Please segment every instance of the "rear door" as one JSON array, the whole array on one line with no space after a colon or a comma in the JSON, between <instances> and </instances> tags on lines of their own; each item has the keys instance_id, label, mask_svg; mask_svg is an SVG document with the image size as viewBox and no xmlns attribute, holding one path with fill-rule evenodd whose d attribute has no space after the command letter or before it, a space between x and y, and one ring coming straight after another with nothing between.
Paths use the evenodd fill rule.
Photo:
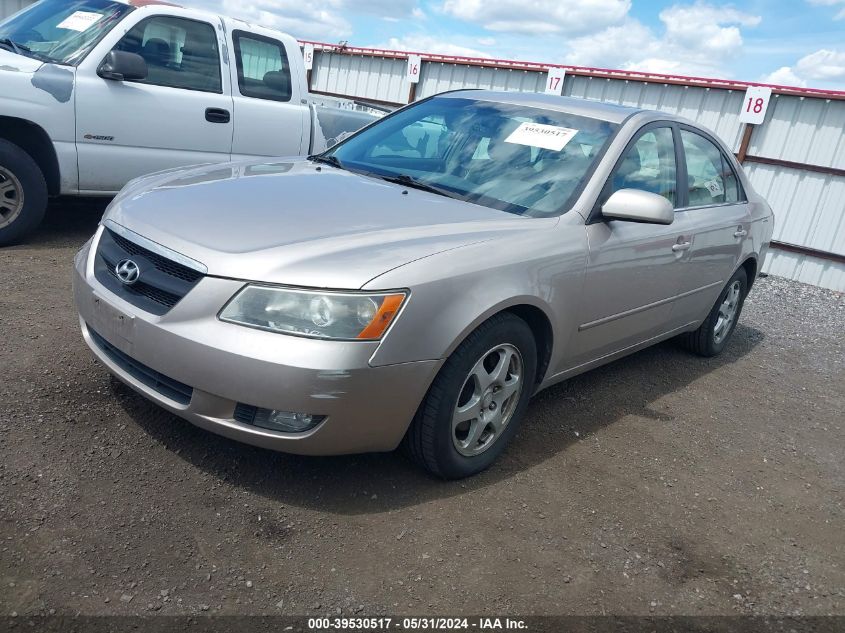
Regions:
<instances>
[{"instance_id":1,"label":"rear door","mask_svg":"<svg viewBox=\"0 0 845 633\"><path fill-rule=\"evenodd\" d=\"M589 245L583 296L580 307L579 329L576 336L576 364L618 352L670 330L673 306L684 280L691 239L689 220L679 213L671 226L602 219L598 210L613 192L622 189L639 189L662 195L678 206L677 183L678 175L676 139L673 125L668 123L652 123L640 130L625 150L599 198L596 215L586 227Z\"/></svg>"},{"instance_id":2,"label":"rear door","mask_svg":"<svg viewBox=\"0 0 845 633\"><path fill-rule=\"evenodd\" d=\"M234 62L231 66L235 122L232 146L233 158L256 156L289 156L303 154L309 146L310 116L304 86L304 67L298 46L294 40L268 30L246 30L234 28L230 36Z\"/></svg>"},{"instance_id":3,"label":"rear door","mask_svg":"<svg viewBox=\"0 0 845 633\"><path fill-rule=\"evenodd\" d=\"M230 157L233 126L231 119L232 101L229 91L228 71L224 73L220 52L223 48L222 27L216 18L198 19L166 14L169 9L162 7L164 14L144 17L122 34L116 32L110 35L116 39L105 50L113 49L137 53L146 60L149 75L143 81L118 81L103 79L95 73L105 53L89 56L78 70L76 100L77 122L76 136L81 191L115 192L132 178L159 170L190 164L227 161Z\"/></svg>"},{"instance_id":4,"label":"rear door","mask_svg":"<svg viewBox=\"0 0 845 633\"><path fill-rule=\"evenodd\" d=\"M673 320L680 325L701 321L708 313L725 284L739 265L751 221L747 200L731 163L719 144L706 133L682 124L679 129L683 156L682 165L683 180L687 185L680 193L683 205L676 213L676 222L683 216L692 230L692 242L682 296L677 300Z\"/></svg>"}]
</instances>

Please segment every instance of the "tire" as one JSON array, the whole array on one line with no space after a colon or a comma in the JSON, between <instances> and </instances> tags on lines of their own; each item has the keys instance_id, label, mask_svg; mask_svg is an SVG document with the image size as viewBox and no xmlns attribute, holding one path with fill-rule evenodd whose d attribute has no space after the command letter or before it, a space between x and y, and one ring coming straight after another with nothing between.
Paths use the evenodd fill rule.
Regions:
<instances>
[{"instance_id":1,"label":"tire","mask_svg":"<svg viewBox=\"0 0 845 633\"><path fill-rule=\"evenodd\" d=\"M501 453L515 434L534 390L537 365L537 349L533 334L527 323L513 314L501 313L486 321L467 337L446 361L426 394L404 439L404 447L412 459L432 474L445 479L457 479L471 476L489 467ZM477 417L463 421L453 428L453 421L458 405L468 410L467 416L477 411ZM496 380L485 386L479 376L485 381L495 375L500 367L504 369Z\"/></svg>"},{"instance_id":2,"label":"tire","mask_svg":"<svg viewBox=\"0 0 845 633\"><path fill-rule=\"evenodd\" d=\"M43 219L47 207L48 193L47 186L42 171L30 155L13 143L0 139L0 246L11 244L21 239L37 227Z\"/></svg>"},{"instance_id":3,"label":"tire","mask_svg":"<svg viewBox=\"0 0 845 633\"><path fill-rule=\"evenodd\" d=\"M692 352L705 357L716 356L722 352L731 338L741 313L748 290L747 283L747 275L744 268L740 267L726 284L706 319L697 330L682 335L679 339L683 346ZM733 296L733 315L729 322L724 323L725 313L731 303L728 296Z\"/></svg>"}]
</instances>

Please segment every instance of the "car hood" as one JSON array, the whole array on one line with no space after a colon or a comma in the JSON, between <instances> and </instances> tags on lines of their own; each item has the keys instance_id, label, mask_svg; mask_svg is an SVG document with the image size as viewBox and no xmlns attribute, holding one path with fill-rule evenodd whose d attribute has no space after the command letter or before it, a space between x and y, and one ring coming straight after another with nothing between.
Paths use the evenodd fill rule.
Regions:
<instances>
[{"instance_id":1,"label":"car hood","mask_svg":"<svg viewBox=\"0 0 845 633\"><path fill-rule=\"evenodd\" d=\"M210 275L272 283L325 288L359 288L378 275L415 260L470 244L549 226L549 222L538 221L390 183L301 159L280 159L274 162L250 161L161 172L130 182L114 201L104 217L155 242L204 264Z\"/></svg>"},{"instance_id":2,"label":"car hood","mask_svg":"<svg viewBox=\"0 0 845 633\"><path fill-rule=\"evenodd\" d=\"M0 73L34 73L38 68L42 66L43 62L37 59L17 54L11 51L4 49L0 49Z\"/></svg>"}]
</instances>

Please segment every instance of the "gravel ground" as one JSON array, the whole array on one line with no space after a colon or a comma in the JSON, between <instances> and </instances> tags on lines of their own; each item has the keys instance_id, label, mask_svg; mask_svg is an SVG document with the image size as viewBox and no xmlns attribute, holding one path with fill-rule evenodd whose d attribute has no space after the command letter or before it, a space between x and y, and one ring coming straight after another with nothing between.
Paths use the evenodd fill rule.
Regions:
<instances>
[{"instance_id":1,"label":"gravel ground","mask_svg":"<svg viewBox=\"0 0 845 633\"><path fill-rule=\"evenodd\" d=\"M0 399L0 613L37 614L374 614L378 612L428 614L845 614L845 522L843 516L845 425L845 296L775 278L761 279L754 288L729 349L718 359L694 358L668 342L545 391L533 401L521 433L497 465L469 481L445 483L428 478L398 454L329 458L294 457L253 448L209 434L156 408L110 377L85 348L71 303L69 280L72 255L94 230L103 204L87 202L52 208L43 229L27 244L0 250Z\"/></svg>"}]
</instances>

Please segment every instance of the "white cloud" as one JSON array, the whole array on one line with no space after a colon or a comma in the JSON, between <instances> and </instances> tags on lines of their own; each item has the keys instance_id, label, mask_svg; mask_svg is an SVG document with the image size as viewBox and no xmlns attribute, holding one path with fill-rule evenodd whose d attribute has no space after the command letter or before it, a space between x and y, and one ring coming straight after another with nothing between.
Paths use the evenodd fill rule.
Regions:
<instances>
[{"instance_id":1,"label":"white cloud","mask_svg":"<svg viewBox=\"0 0 845 633\"><path fill-rule=\"evenodd\" d=\"M761 82L763 83L786 86L806 87L806 81L795 74L790 66L783 66L775 71L766 75L761 78Z\"/></svg>"},{"instance_id":2,"label":"white cloud","mask_svg":"<svg viewBox=\"0 0 845 633\"><path fill-rule=\"evenodd\" d=\"M534 35L559 33L566 34L578 34L619 23L626 17L631 7L631 0L534 0L526 2L525 0L445 0L442 7L445 12L459 19L481 25L488 30Z\"/></svg>"},{"instance_id":3,"label":"white cloud","mask_svg":"<svg viewBox=\"0 0 845 633\"><path fill-rule=\"evenodd\" d=\"M460 45L431 36L418 34L419 35L410 35L400 38L392 37L385 43L372 46L377 48L455 56L491 58L489 54L482 51Z\"/></svg>"},{"instance_id":4,"label":"white cloud","mask_svg":"<svg viewBox=\"0 0 845 633\"><path fill-rule=\"evenodd\" d=\"M774 84L789 85L805 87L812 81L819 87L834 89L840 89L845 88L845 51L822 49L800 58L793 67L785 66L764 77L763 81Z\"/></svg>"},{"instance_id":5,"label":"white cloud","mask_svg":"<svg viewBox=\"0 0 845 633\"><path fill-rule=\"evenodd\" d=\"M210 0L183 0L184 4L213 11L271 28L279 29L299 38L334 41L352 36L352 24L342 16L351 12L372 14L380 16L386 20L397 20L413 16L419 19L422 13L417 5L417 0L321 0L317 2L305 2L301 0Z\"/></svg>"},{"instance_id":6,"label":"white cloud","mask_svg":"<svg viewBox=\"0 0 845 633\"><path fill-rule=\"evenodd\" d=\"M267 27L281 30L299 38L311 39L332 40L347 37L352 34L352 26L338 13L342 5L342 0L322 0L320 4L303 2L296 0L217 0L216 6L210 10L219 10L222 14L241 19ZM204 8L209 8L208 2L196 2Z\"/></svg>"},{"instance_id":7,"label":"white cloud","mask_svg":"<svg viewBox=\"0 0 845 633\"><path fill-rule=\"evenodd\" d=\"M661 36L634 18L628 18L621 25L609 27L599 32L571 40L565 62L575 65L598 66L658 73L715 76L729 76L728 62L739 54L743 45L741 27L755 27L761 21L760 17L735 10L730 7L710 5L701 1L691 5L675 5L659 13L665 31Z\"/></svg>"},{"instance_id":8,"label":"white cloud","mask_svg":"<svg viewBox=\"0 0 845 633\"><path fill-rule=\"evenodd\" d=\"M796 65L796 72L800 75L811 79L824 81L845 80L845 50L841 51L822 49L806 56L800 59Z\"/></svg>"},{"instance_id":9,"label":"white cloud","mask_svg":"<svg viewBox=\"0 0 845 633\"><path fill-rule=\"evenodd\" d=\"M833 19L836 20L841 20L845 19L845 0L807 0L811 5L822 6L827 6L836 7L841 5L843 7L835 15Z\"/></svg>"}]
</instances>

